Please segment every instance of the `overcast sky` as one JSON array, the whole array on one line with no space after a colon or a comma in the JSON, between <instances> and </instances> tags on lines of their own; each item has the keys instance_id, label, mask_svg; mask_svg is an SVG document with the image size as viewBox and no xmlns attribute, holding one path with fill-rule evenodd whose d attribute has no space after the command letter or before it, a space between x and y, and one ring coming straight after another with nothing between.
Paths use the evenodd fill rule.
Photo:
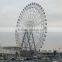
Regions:
<instances>
[{"instance_id":1,"label":"overcast sky","mask_svg":"<svg viewBox=\"0 0 62 62\"><path fill-rule=\"evenodd\" d=\"M11 29L16 26L16 23L18 18L21 11L28 3L35 2L39 3L44 9L45 10L48 22L48 30L46 31L48 31L46 43L44 44L44 48L49 48L50 46L50 49L55 48L62 48L61 44L62 46L62 37L61 39L62 35L62 0L0 0L0 32L11 32L15 30ZM13 45L14 44L15 46L15 39L13 42L14 36L13 34L8 34L6 39L4 35L4 34L1 33L0 36L0 41L1 45L7 45L5 44L10 45L12 44ZM13 41L9 44L8 44L10 40L11 41ZM9 38L9 41L8 40ZM55 46L52 46L53 45Z\"/></svg>"}]
</instances>

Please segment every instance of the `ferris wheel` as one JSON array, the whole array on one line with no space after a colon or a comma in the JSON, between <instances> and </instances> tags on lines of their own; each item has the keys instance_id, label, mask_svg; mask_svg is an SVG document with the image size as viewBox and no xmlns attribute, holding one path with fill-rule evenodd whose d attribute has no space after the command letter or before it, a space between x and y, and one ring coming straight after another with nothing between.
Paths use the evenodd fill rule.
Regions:
<instances>
[{"instance_id":1,"label":"ferris wheel","mask_svg":"<svg viewBox=\"0 0 62 62\"><path fill-rule=\"evenodd\" d=\"M42 6L36 3L31 3L29 4L25 7L24 8L21 12L17 21L15 33L16 43L19 48L20 46L22 50L40 50L38 49L42 48L43 45L46 37L47 29L47 21L45 13L42 7L40 7Z\"/></svg>"}]
</instances>

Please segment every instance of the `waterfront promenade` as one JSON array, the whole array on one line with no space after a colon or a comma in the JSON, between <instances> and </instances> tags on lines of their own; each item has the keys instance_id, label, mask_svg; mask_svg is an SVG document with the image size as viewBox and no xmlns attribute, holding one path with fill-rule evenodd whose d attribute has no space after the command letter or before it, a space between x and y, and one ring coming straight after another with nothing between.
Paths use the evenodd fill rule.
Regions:
<instances>
[{"instance_id":1,"label":"waterfront promenade","mask_svg":"<svg viewBox=\"0 0 62 62\"><path fill-rule=\"evenodd\" d=\"M36 60L37 61L33 60L28 60L30 61L26 60L25 61L17 60L12 60L14 61L10 60L0 60L0 62L53 62L49 60L48 61L46 60L38 60L40 61Z\"/></svg>"}]
</instances>

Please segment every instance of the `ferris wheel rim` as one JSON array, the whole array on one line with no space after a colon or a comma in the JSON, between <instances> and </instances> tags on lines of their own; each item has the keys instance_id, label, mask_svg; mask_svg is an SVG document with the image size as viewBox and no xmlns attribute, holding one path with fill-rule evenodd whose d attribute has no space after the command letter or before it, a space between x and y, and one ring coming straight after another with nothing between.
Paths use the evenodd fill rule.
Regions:
<instances>
[{"instance_id":1,"label":"ferris wheel rim","mask_svg":"<svg viewBox=\"0 0 62 62\"><path fill-rule=\"evenodd\" d=\"M45 13L42 7L41 7L42 6L36 3L31 3L27 5L23 10L23 12L22 10L19 17L21 17L24 11L27 9L29 10L28 7L30 7L32 5L40 7L42 10L44 15L45 15ZM17 22L17 25L20 20L19 18ZM47 21L45 16L44 19L45 17L44 21ZM46 28L45 30L46 26L45 26L44 30L46 31ZM18 29L18 26L15 27ZM43 32L44 35L46 32ZM21 22L22 22L23 21L21 21ZM44 25L45 25L45 24L44 23ZM16 33L17 33L17 32L16 31Z\"/></svg>"}]
</instances>

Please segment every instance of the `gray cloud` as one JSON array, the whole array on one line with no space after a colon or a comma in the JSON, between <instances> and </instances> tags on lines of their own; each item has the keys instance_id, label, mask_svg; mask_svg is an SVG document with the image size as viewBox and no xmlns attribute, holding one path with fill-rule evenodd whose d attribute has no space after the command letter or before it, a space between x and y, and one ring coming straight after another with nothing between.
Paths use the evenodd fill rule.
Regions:
<instances>
[{"instance_id":1,"label":"gray cloud","mask_svg":"<svg viewBox=\"0 0 62 62\"><path fill-rule=\"evenodd\" d=\"M62 6L61 8L62 4L62 0L42 0L44 1L38 0L0 0L0 27L10 27L8 28L13 27L15 26L20 13L23 8L29 3L33 1L35 1L42 5L42 6L45 10L46 14L47 12L48 27L62 27ZM62 37L61 39L62 35L62 32L57 33L53 32L55 33L48 33L48 36L45 43L44 48L47 48L45 49L50 48L54 48L57 47L55 48L59 47L57 48L62 47L61 43L62 45ZM9 45L13 45L11 46L16 45L15 43L15 39L14 34L9 32L10 33L0 33L0 44L5 46Z\"/></svg>"}]
</instances>

